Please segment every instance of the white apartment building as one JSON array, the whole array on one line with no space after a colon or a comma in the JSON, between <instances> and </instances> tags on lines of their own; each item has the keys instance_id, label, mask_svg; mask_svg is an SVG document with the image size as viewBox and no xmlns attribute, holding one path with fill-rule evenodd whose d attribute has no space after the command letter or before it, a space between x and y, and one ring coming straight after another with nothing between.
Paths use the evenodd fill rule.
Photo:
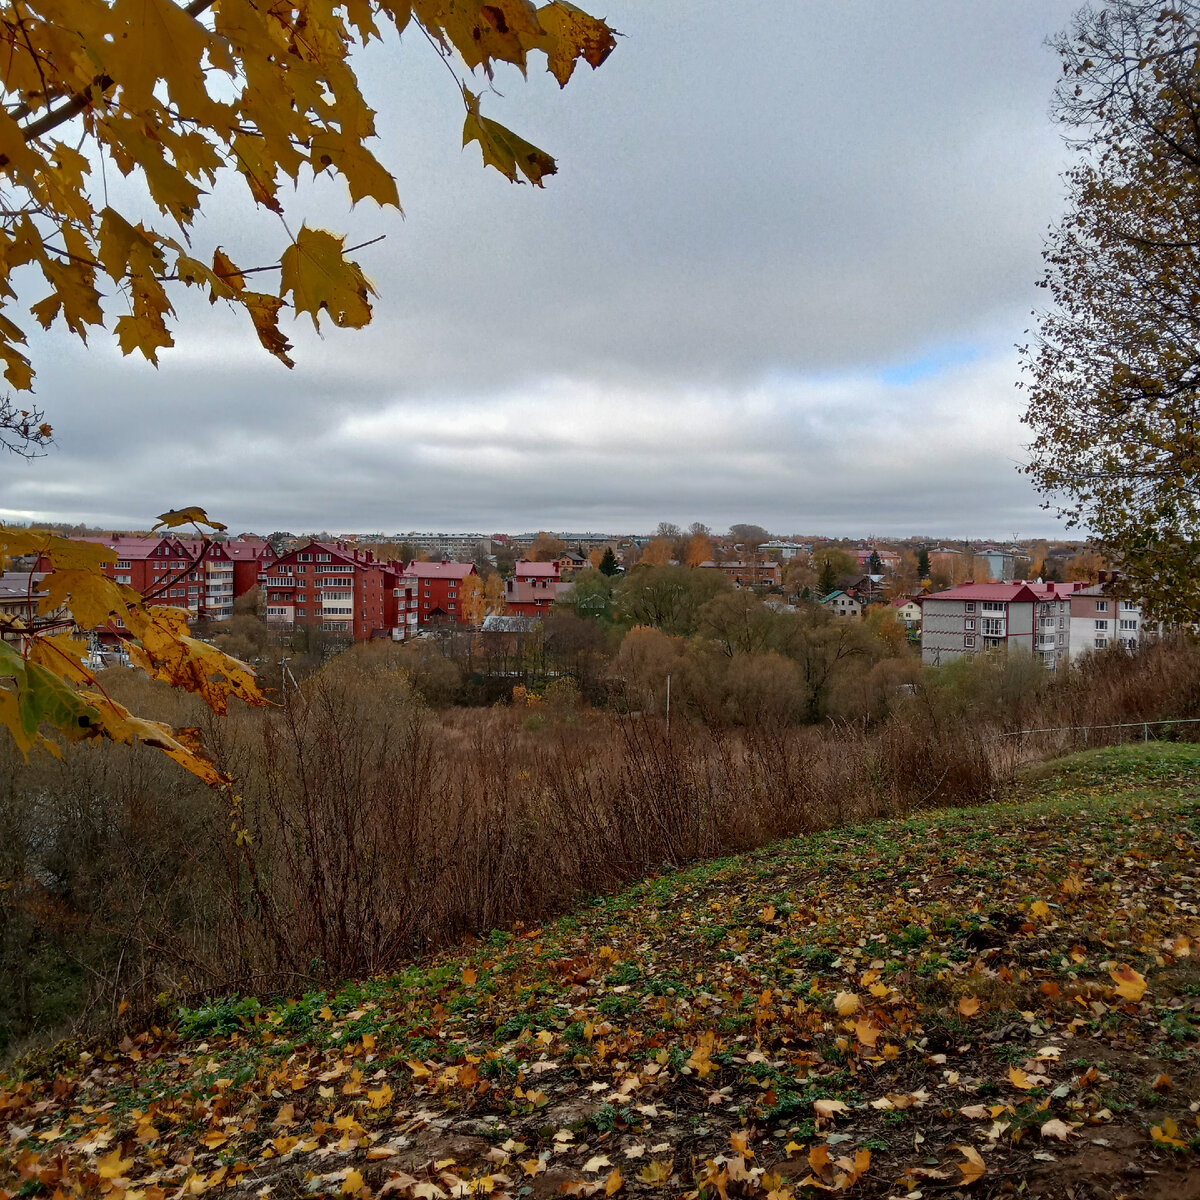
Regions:
<instances>
[{"instance_id":1,"label":"white apartment building","mask_svg":"<svg viewBox=\"0 0 1200 1200\"><path fill-rule=\"evenodd\" d=\"M1078 590L1070 599L1070 652L1072 657L1077 657L1096 649L1102 649L1114 643L1130 648L1138 646L1147 631L1139 602L1121 597L1102 585L1095 585Z\"/></svg>"},{"instance_id":2,"label":"white apartment building","mask_svg":"<svg viewBox=\"0 0 1200 1200\"><path fill-rule=\"evenodd\" d=\"M968 584L919 598L922 612L921 632L922 662L937 666L985 650L1021 648L1037 656L1050 670L1068 656L1070 633L1070 597L1083 583L1035 583L1016 581L1009 583Z\"/></svg>"}]
</instances>

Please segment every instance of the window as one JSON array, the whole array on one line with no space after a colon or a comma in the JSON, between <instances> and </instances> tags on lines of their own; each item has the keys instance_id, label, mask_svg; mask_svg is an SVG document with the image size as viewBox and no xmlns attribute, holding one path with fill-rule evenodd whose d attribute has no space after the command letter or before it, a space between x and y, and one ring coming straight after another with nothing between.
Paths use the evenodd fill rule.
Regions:
<instances>
[{"instance_id":1,"label":"window","mask_svg":"<svg viewBox=\"0 0 1200 1200\"><path fill-rule=\"evenodd\" d=\"M965 602L965 611L968 613L974 613L976 610L975 602Z\"/></svg>"},{"instance_id":2,"label":"window","mask_svg":"<svg viewBox=\"0 0 1200 1200\"><path fill-rule=\"evenodd\" d=\"M307 615L307 611L305 607L299 607L297 610L297 615L303 617Z\"/></svg>"},{"instance_id":3,"label":"window","mask_svg":"<svg viewBox=\"0 0 1200 1200\"><path fill-rule=\"evenodd\" d=\"M123 569L130 569L130 560L117 560L116 567L118 570Z\"/></svg>"},{"instance_id":4,"label":"window","mask_svg":"<svg viewBox=\"0 0 1200 1200\"><path fill-rule=\"evenodd\" d=\"M1107 643L1107 639L1103 637L1096 637L1094 640L1094 644L1095 648L1104 648Z\"/></svg>"},{"instance_id":5,"label":"window","mask_svg":"<svg viewBox=\"0 0 1200 1200\"><path fill-rule=\"evenodd\" d=\"M976 627L976 623L974 618L969 618L965 620L965 629L969 631L974 631Z\"/></svg>"},{"instance_id":6,"label":"window","mask_svg":"<svg viewBox=\"0 0 1200 1200\"><path fill-rule=\"evenodd\" d=\"M1106 612L1108 608L1108 604L1106 600L1096 600L1096 612Z\"/></svg>"},{"instance_id":7,"label":"window","mask_svg":"<svg viewBox=\"0 0 1200 1200\"><path fill-rule=\"evenodd\" d=\"M964 646L967 648L973 648L975 645L975 636L966 636L964 639Z\"/></svg>"},{"instance_id":8,"label":"window","mask_svg":"<svg viewBox=\"0 0 1200 1200\"><path fill-rule=\"evenodd\" d=\"M296 567L296 574L307 574L307 566L301 565Z\"/></svg>"},{"instance_id":9,"label":"window","mask_svg":"<svg viewBox=\"0 0 1200 1200\"><path fill-rule=\"evenodd\" d=\"M448 609L453 612L456 608L456 605L453 601L448 603Z\"/></svg>"},{"instance_id":10,"label":"window","mask_svg":"<svg viewBox=\"0 0 1200 1200\"><path fill-rule=\"evenodd\" d=\"M316 561L327 563L331 561L331 555L328 553L318 553L316 556Z\"/></svg>"},{"instance_id":11,"label":"window","mask_svg":"<svg viewBox=\"0 0 1200 1200\"><path fill-rule=\"evenodd\" d=\"M312 562L312 554L303 553L298 555L298 561L303 563L307 563Z\"/></svg>"},{"instance_id":12,"label":"window","mask_svg":"<svg viewBox=\"0 0 1200 1200\"><path fill-rule=\"evenodd\" d=\"M1108 627L1108 623L1106 619L1097 619L1094 623L1095 629L1099 631L1107 631Z\"/></svg>"},{"instance_id":13,"label":"window","mask_svg":"<svg viewBox=\"0 0 1200 1200\"><path fill-rule=\"evenodd\" d=\"M1006 607L1005 602L987 601L982 603L982 611L987 612L1001 613L1005 612Z\"/></svg>"},{"instance_id":14,"label":"window","mask_svg":"<svg viewBox=\"0 0 1200 1200\"><path fill-rule=\"evenodd\" d=\"M1121 601L1120 605L1121 611L1132 612L1136 610L1137 606L1134 602L1128 601Z\"/></svg>"},{"instance_id":15,"label":"window","mask_svg":"<svg viewBox=\"0 0 1200 1200\"><path fill-rule=\"evenodd\" d=\"M1005 621L1001 618L982 618L982 634L986 637L998 638L1004 636L1005 630Z\"/></svg>"},{"instance_id":16,"label":"window","mask_svg":"<svg viewBox=\"0 0 1200 1200\"><path fill-rule=\"evenodd\" d=\"M1137 621L1134 619L1121 619L1119 623L1121 630L1132 631L1137 629Z\"/></svg>"}]
</instances>

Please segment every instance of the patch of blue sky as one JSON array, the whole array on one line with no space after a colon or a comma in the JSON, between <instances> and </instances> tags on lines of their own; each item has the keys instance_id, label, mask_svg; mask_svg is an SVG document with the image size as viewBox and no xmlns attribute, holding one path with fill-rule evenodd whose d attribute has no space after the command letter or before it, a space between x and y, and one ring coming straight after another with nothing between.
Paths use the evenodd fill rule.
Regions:
<instances>
[{"instance_id":1,"label":"patch of blue sky","mask_svg":"<svg viewBox=\"0 0 1200 1200\"><path fill-rule=\"evenodd\" d=\"M877 374L879 381L889 386L909 386L944 374L953 369L970 364L981 356L983 348L976 344L953 343L936 349L914 358L894 363L879 370Z\"/></svg>"}]
</instances>

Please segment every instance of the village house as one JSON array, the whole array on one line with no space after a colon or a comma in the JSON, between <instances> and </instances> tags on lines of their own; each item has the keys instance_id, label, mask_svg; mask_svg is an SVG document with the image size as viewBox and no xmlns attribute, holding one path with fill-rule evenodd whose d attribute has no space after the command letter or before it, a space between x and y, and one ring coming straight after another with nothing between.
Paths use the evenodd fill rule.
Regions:
<instances>
[{"instance_id":1,"label":"village house","mask_svg":"<svg viewBox=\"0 0 1200 1200\"><path fill-rule=\"evenodd\" d=\"M921 626L922 612L920 598L911 596L898 596L891 600L890 604L897 620L901 621L908 630L919 630Z\"/></svg>"},{"instance_id":2,"label":"village house","mask_svg":"<svg viewBox=\"0 0 1200 1200\"><path fill-rule=\"evenodd\" d=\"M836 619L855 619L861 617L865 605L854 596L840 589L830 593L819 601Z\"/></svg>"}]
</instances>

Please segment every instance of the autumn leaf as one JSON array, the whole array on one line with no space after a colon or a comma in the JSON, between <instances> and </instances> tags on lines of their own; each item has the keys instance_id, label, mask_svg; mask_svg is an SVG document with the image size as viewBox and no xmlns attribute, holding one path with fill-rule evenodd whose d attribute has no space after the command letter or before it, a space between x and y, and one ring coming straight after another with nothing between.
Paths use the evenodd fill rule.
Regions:
<instances>
[{"instance_id":1,"label":"autumn leaf","mask_svg":"<svg viewBox=\"0 0 1200 1200\"><path fill-rule=\"evenodd\" d=\"M654 1186L662 1186L670 1179L674 1165L673 1160L654 1160L638 1171L638 1177L642 1182Z\"/></svg>"},{"instance_id":2,"label":"autumn leaf","mask_svg":"<svg viewBox=\"0 0 1200 1200\"><path fill-rule=\"evenodd\" d=\"M120 1148L116 1147L110 1153L96 1162L96 1171L102 1179L111 1180L124 1176L129 1169L134 1165L135 1158L122 1158Z\"/></svg>"},{"instance_id":3,"label":"autumn leaf","mask_svg":"<svg viewBox=\"0 0 1200 1200\"><path fill-rule=\"evenodd\" d=\"M619 1168L614 1168L609 1175L605 1183L604 1190L605 1195L610 1197L616 1194L624 1186L624 1181Z\"/></svg>"},{"instance_id":4,"label":"autumn leaf","mask_svg":"<svg viewBox=\"0 0 1200 1200\"><path fill-rule=\"evenodd\" d=\"M981 1005L977 996L963 996L959 999L957 1007L959 1014L965 1018L969 1018L977 1015L980 1010Z\"/></svg>"},{"instance_id":5,"label":"autumn leaf","mask_svg":"<svg viewBox=\"0 0 1200 1200\"><path fill-rule=\"evenodd\" d=\"M969 1145L959 1145L952 1147L963 1154L964 1160L957 1164L962 1175L962 1184L969 1185L975 1182L986 1173L986 1164L976 1149Z\"/></svg>"},{"instance_id":6,"label":"autumn leaf","mask_svg":"<svg viewBox=\"0 0 1200 1200\"><path fill-rule=\"evenodd\" d=\"M835 997L834 1002L837 1012L842 1016L848 1016L860 1009L861 1001L857 994L844 992L839 992Z\"/></svg>"},{"instance_id":7,"label":"autumn leaf","mask_svg":"<svg viewBox=\"0 0 1200 1200\"><path fill-rule=\"evenodd\" d=\"M1058 1119L1052 1119L1041 1124L1040 1133L1041 1138L1052 1138L1063 1141L1067 1141L1074 1131L1071 1126Z\"/></svg>"},{"instance_id":8,"label":"autumn leaf","mask_svg":"<svg viewBox=\"0 0 1200 1200\"><path fill-rule=\"evenodd\" d=\"M710 1030L702 1034L698 1043L687 1061L687 1065L703 1078L712 1072L713 1066L710 1057L715 1044L715 1034Z\"/></svg>"},{"instance_id":9,"label":"autumn leaf","mask_svg":"<svg viewBox=\"0 0 1200 1200\"><path fill-rule=\"evenodd\" d=\"M616 43L614 31L604 22L585 13L568 0L555 0L538 9L539 35L526 41L527 48L541 50L546 54L548 69L558 81L561 87L565 87L573 72L577 61L581 58L594 69L602 64L615 47Z\"/></svg>"},{"instance_id":10,"label":"autumn leaf","mask_svg":"<svg viewBox=\"0 0 1200 1200\"><path fill-rule=\"evenodd\" d=\"M1151 1127L1151 1136L1155 1142L1181 1149L1187 1149L1187 1143L1179 1137L1179 1130L1175 1121L1171 1117L1165 1116L1161 1126L1156 1125Z\"/></svg>"},{"instance_id":11,"label":"autumn leaf","mask_svg":"<svg viewBox=\"0 0 1200 1200\"><path fill-rule=\"evenodd\" d=\"M520 182L519 175L524 175L529 182L540 187L545 177L556 173L557 167L553 158L498 123L480 114L478 96L464 88L463 93L467 108L467 114L463 127L462 144L464 148L472 142L479 142L485 164L493 166L513 182Z\"/></svg>"},{"instance_id":12,"label":"autumn leaf","mask_svg":"<svg viewBox=\"0 0 1200 1200\"><path fill-rule=\"evenodd\" d=\"M177 528L183 525L204 526L215 531L221 532L227 529L226 525L209 519L204 509L197 506L192 506L185 508L171 511L159 515L153 529L166 528Z\"/></svg>"},{"instance_id":13,"label":"autumn leaf","mask_svg":"<svg viewBox=\"0 0 1200 1200\"><path fill-rule=\"evenodd\" d=\"M323 309L337 327L360 328L370 321L372 311L367 295L375 295L374 289L357 264L344 257L345 238L327 231L303 226L295 241L282 255L281 297L290 293L296 313L306 312L311 315L315 328L319 329L319 314Z\"/></svg>"},{"instance_id":14,"label":"autumn leaf","mask_svg":"<svg viewBox=\"0 0 1200 1200\"><path fill-rule=\"evenodd\" d=\"M842 1100L818 1099L813 1102L813 1108L817 1116L823 1118L831 1118L835 1116L844 1114L848 1111L848 1107Z\"/></svg>"},{"instance_id":15,"label":"autumn leaf","mask_svg":"<svg viewBox=\"0 0 1200 1200\"><path fill-rule=\"evenodd\" d=\"M1010 1066L1008 1074L1010 1083L1016 1088L1022 1090L1029 1090L1036 1086L1030 1079L1026 1072L1018 1066Z\"/></svg>"},{"instance_id":16,"label":"autumn leaf","mask_svg":"<svg viewBox=\"0 0 1200 1200\"><path fill-rule=\"evenodd\" d=\"M1136 1002L1141 1000L1147 989L1146 979L1126 963L1111 969L1109 973L1116 986L1115 991L1124 999Z\"/></svg>"}]
</instances>

